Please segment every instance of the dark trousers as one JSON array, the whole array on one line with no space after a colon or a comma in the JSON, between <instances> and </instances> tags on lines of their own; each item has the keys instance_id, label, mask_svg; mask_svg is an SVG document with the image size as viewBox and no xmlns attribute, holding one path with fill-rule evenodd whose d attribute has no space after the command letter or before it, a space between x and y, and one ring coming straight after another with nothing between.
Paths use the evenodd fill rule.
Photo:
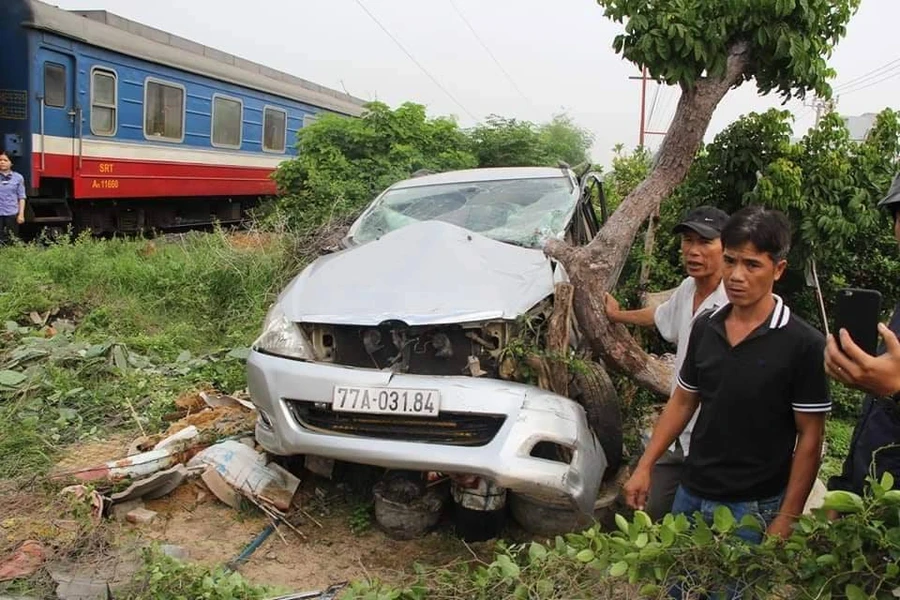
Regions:
<instances>
[{"instance_id":1,"label":"dark trousers","mask_svg":"<svg viewBox=\"0 0 900 600\"><path fill-rule=\"evenodd\" d=\"M8 245L13 242L13 238L18 237L19 230L19 226L17 222L17 215L4 215L0 216L0 246Z\"/></svg>"},{"instance_id":2,"label":"dark trousers","mask_svg":"<svg viewBox=\"0 0 900 600\"><path fill-rule=\"evenodd\" d=\"M672 511L676 490L680 486L685 459L679 443L674 452L668 450L653 467L651 478L651 485L646 510L652 520L656 521L660 520L668 513Z\"/></svg>"}]
</instances>

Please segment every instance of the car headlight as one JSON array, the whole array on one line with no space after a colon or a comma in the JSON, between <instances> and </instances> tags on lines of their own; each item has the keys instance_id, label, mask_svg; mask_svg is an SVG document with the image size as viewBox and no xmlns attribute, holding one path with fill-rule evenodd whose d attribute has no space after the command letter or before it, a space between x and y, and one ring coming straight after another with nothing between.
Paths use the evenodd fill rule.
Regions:
<instances>
[{"instance_id":1,"label":"car headlight","mask_svg":"<svg viewBox=\"0 0 900 600\"><path fill-rule=\"evenodd\" d=\"M253 342L252 349L275 355L303 360L317 360L311 344L298 325L288 319L277 304L268 313L265 320L262 334Z\"/></svg>"}]
</instances>

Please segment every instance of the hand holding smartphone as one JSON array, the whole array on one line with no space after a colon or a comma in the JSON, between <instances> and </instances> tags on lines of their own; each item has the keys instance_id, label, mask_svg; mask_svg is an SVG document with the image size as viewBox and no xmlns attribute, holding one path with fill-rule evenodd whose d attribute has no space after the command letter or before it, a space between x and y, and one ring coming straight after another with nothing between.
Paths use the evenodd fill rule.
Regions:
<instances>
[{"instance_id":1,"label":"hand holding smartphone","mask_svg":"<svg viewBox=\"0 0 900 600\"><path fill-rule=\"evenodd\" d=\"M880 317L882 297L879 291L859 288L846 288L839 291L836 303L835 339L839 348L843 351L839 333L841 329L845 329L855 343L865 352L874 356L878 347L878 326Z\"/></svg>"}]
</instances>

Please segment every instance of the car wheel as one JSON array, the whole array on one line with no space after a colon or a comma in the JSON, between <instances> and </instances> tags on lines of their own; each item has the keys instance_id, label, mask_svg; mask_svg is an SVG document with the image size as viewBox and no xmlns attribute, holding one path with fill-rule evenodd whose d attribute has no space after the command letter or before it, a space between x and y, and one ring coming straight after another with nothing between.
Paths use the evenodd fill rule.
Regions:
<instances>
[{"instance_id":1,"label":"car wheel","mask_svg":"<svg viewBox=\"0 0 900 600\"><path fill-rule=\"evenodd\" d=\"M615 476L621 465L623 453L623 435L622 412L618 396L612 381L602 365L594 362L587 362L575 372L569 396L585 409L588 422L604 451L608 464L603 479L605 481Z\"/></svg>"}]
</instances>

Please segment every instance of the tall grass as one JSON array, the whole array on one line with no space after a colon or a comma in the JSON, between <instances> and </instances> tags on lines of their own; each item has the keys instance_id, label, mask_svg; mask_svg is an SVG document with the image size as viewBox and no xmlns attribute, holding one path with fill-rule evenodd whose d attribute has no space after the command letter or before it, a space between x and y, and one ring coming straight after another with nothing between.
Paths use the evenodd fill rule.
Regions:
<instances>
[{"instance_id":1,"label":"tall grass","mask_svg":"<svg viewBox=\"0 0 900 600\"><path fill-rule=\"evenodd\" d=\"M155 239L99 239L83 236L71 242L21 245L0 249L0 366L5 369L13 357L37 337L46 337L55 333L31 321L32 312L42 319L51 311L59 310L46 324L62 317L75 322L75 332L56 334L60 344L117 344L157 365L186 364L174 375L149 370L116 368L110 361L77 362L47 358L12 367L29 377L25 384L0 390L0 478L18 476L47 469L60 449L74 441L139 429L130 408L135 406L141 426L155 431L163 426L162 415L173 410L173 400L188 388L203 385L230 391L244 386L244 361L223 357L229 349L248 346L257 335L269 303L300 266L293 255L299 243L288 234L228 233L218 231ZM184 363L185 350L193 357L214 356L214 360Z\"/></svg>"}]
</instances>

